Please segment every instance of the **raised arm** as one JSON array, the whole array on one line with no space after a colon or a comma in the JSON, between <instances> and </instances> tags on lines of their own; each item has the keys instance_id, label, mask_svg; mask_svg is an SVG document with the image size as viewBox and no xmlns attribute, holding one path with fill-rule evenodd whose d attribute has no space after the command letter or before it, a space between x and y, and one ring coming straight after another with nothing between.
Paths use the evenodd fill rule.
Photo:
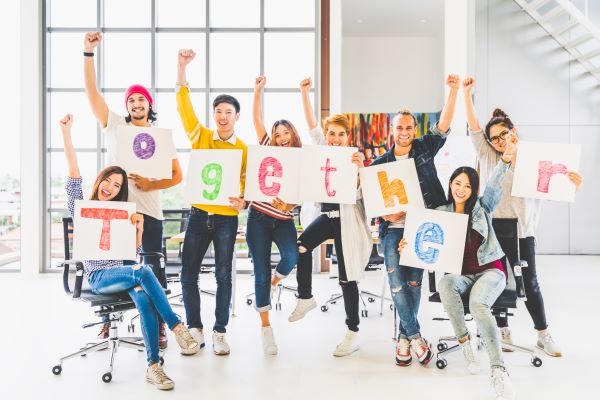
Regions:
<instances>
[{"instance_id":1,"label":"raised arm","mask_svg":"<svg viewBox=\"0 0 600 400\"><path fill-rule=\"evenodd\" d=\"M490 175L483 195L480 199L481 206L489 213L493 212L501 200L503 188L503 181L507 171L509 169L515 155L515 149L519 139L512 133L506 137L506 146L503 154L500 160Z\"/></svg>"},{"instance_id":2,"label":"raised arm","mask_svg":"<svg viewBox=\"0 0 600 400\"><path fill-rule=\"evenodd\" d=\"M80 173L77 159L72 142L71 135L71 129L73 122L73 116L70 114L68 114L60 120L60 124L63 138L64 150L65 156L67 161L68 169L68 176L71 178L80 178Z\"/></svg>"},{"instance_id":3,"label":"raised arm","mask_svg":"<svg viewBox=\"0 0 600 400\"><path fill-rule=\"evenodd\" d=\"M472 91L474 87L475 83L475 79L472 77L467 77L462 82L465 107L468 125L470 131L477 132L482 131L477 118L472 96Z\"/></svg>"},{"instance_id":4,"label":"raised arm","mask_svg":"<svg viewBox=\"0 0 600 400\"><path fill-rule=\"evenodd\" d=\"M177 82L178 90L176 89L177 108L184 128L191 141L194 133L199 123L197 116L195 114L190 98L186 73L187 65L195 58L196 54L192 49L181 49L178 53L178 65Z\"/></svg>"},{"instance_id":5,"label":"raised arm","mask_svg":"<svg viewBox=\"0 0 600 400\"><path fill-rule=\"evenodd\" d=\"M310 131L318 126L317 121L315 117L313 109L311 104L309 95L312 84L311 78L306 78L300 82L300 88L302 99L304 113L306 121Z\"/></svg>"},{"instance_id":6,"label":"raised arm","mask_svg":"<svg viewBox=\"0 0 600 400\"><path fill-rule=\"evenodd\" d=\"M253 121L257 137L259 144L263 144L264 139L267 135L262 115L262 98L263 92L266 82L266 76L258 76L255 81L254 91L253 106Z\"/></svg>"},{"instance_id":7,"label":"raised arm","mask_svg":"<svg viewBox=\"0 0 600 400\"><path fill-rule=\"evenodd\" d=\"M460 84L460 79L458 75L450 75L447 77L446 84L450 87L450 91L446 103L445 103L440 116L440 119L437 124L439 131L446 133L450 128L451 124L454 114L458 92Z\"/></svg>"},{"instance_id":8,"label":"raised arm","mask_svg":"<svg viewBox=\"0 0 600 400\"><path fill-rule=\"evenodd\" d=\"M95 66L94 63L94 57L88 56L84 56L84 81L86 94L94 115L102 128L107 127L108 121L109 109L103 97L98 90L97 86ZM101 32L89 32L85 34L84 41L84 52L89 53L93 53L95 49L101 41L102 37Z\"/></svg>"}]
</instances>

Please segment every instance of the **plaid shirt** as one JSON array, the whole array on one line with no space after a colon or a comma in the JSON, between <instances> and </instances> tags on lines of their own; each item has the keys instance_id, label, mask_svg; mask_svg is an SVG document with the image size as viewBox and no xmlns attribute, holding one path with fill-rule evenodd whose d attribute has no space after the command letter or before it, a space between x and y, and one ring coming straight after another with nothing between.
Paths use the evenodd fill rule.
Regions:
<instances>
[{"instance_id":1,"label":"plaid shirt","mask_svg":"<svg viewBox=\"0 0 600 400\"><path fill-rule=\"evenodd\" d=\"M67 177L67 182L65 187L68 198L67 204L68 204L69 213L74 221L75 201L78 200L83 200L82 181L82 177L76 178ZM95 271L125 266L123 260L83 260L84 267L87 274L89 277ZM138 248L136 253L140 253L140 248Z\"/></svg>"}]
</instances>

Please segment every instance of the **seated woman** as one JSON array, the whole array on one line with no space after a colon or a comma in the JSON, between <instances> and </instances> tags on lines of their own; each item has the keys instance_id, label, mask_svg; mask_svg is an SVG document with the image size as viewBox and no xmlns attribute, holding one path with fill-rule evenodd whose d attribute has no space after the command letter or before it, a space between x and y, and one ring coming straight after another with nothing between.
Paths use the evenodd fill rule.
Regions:
<instances>
[{"instance_id":1,"label":"seated woman","mask_svg":"<svg viewBox=\"0 0 600 400\"><path fill-rule=\"evenodd\" d=\"M146 346L148 366L145 379L163 391L174 388L174 382L166 375L159 362L159 328L157 314L160 315L174 333L182 354L189 355L197 353L200 348L199 344L190 334L187 328L172 310L164 291L149 265L124 265L124 260L84 260L83 262L88 281L95 294L106 294L127 291L134 302L140 314L144 341ZM74 119L69 113L60 122L64 145L64 149L69 171L66 186L69 214L74 217L75 201L83 199L82 180L71 138L71 127ZM90 200L111 201L128 201L128 183L126 171L116 166L109 166L101 171L95 181ZM139 253L143 228L143 217L135 212L130 219L136 227L136 244Z\"/></svg>"},{"instance_id":2,"label":"seated woman","mask_svg":"<svg viewBox=\"0 0 600 400\"><path fill-rule=\"evenodd\" d=\"M476 375L480 369L476 353L472 347L469 333L464 320L464 307L461 295L469 291L469 307L489 356L492 375L492 385L496 393L497 399L514 399L514 390L502 357L499 332L490 308L506 287L506 273L502 261L504 255L493 229L491 215L502 196L502 181L510 166L515 141L513 136L507 140L507 145L501 158L491 175L482 197L478 198L479 180L476 170L469 167L461 167L454 171L449 182L447 205L439 206L438 210L467 214L469 216L461 275L446 273L439 282L439 292L444 307L449 317L467 363L468 372ZM400 252L407 245L406 239L402 239L399 246Z\"/></svg>"}]
</instances>

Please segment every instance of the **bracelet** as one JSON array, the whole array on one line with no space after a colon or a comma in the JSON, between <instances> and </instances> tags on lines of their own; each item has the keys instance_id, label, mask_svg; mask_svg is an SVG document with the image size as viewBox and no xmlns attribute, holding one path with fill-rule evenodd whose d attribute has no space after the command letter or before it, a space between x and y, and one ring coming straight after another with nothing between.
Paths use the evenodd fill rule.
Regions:
<instances>
[{"instance_id":1,"label":"bracelet","mask_svg":"<svg viewBox=\"0 0 600 400\"><path fill-rule=\"evenodd\" d=\"M85 52L84 50L83 55L86 57L93 57L94 55L94 53L92 52Z\"/></svg>"}]
</instances>

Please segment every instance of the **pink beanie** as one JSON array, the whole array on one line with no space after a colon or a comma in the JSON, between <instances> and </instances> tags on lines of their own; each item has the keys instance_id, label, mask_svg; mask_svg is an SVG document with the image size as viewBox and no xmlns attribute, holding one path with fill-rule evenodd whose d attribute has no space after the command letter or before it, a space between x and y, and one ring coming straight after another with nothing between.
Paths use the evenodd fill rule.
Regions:
<instances>
[{"instance_id":1,"label":"pink beanie","mask_svg":"<svg viewBox=\"0 0 600 400\"><path fill-rule=\"evenodd\" d=\"M131 85L126 91L125 93L125 97L126 109L128 100L131 95L136 93L141 94L147 99L151 107L153 103L153 99L150 93L147 88L143 86L138 84L133 84L135 85Z\"/></svg>"}]
</instances>

